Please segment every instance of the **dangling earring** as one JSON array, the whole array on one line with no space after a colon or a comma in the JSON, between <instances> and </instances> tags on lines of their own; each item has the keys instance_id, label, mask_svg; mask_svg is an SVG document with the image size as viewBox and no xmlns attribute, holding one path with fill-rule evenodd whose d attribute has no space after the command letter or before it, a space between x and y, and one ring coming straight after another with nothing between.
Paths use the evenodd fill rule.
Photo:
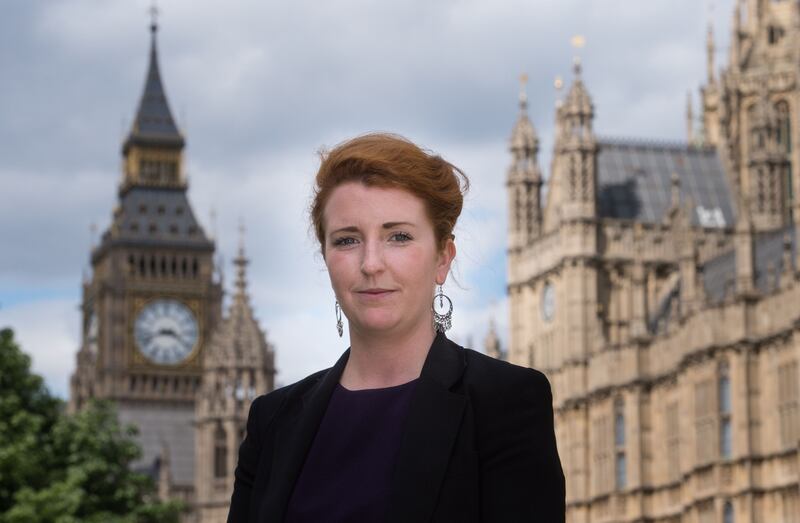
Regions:
<instances>
[{"instance_id":1,"label":"dangling earring","mask_svg":"<svg viewBox=\"0 0 800 523\"><path fill-rule=\"evenodd\" d=\"M335 307L336 321L337 319L336 325L339 337L341 338L343 335L343 325L341 312L341 308L337 299L335 302Z\"/></svg>"},{"instance_id":2,"label":"dangling earring","mask_svg":"<svg viewBox=\"0 0 800 523\"><path fill-rule=\"evenodd\" d=\"M451 328L452 324L452 320L453 304L449 297L443 293L441 284L439 286L436 294L434 297L432 307L434 323L434 327L436 331L443 333ZM449 307L447 311L442 313L437 311L437 297L439 310L444 310L444 300L446 300Z\"/></svg>"}]
</instances>

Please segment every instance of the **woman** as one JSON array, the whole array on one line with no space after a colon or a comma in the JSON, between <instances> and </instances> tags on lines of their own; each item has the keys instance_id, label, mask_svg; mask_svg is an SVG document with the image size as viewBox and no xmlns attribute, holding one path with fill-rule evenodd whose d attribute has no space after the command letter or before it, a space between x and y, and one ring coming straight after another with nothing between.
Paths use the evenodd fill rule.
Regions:
<instances>
[{"instance_id":1,"label":"woman","mask_svg":"<svg viewBox=\"0 0 800 523\"><path fill-rule=\"evenodd\" d=\"M451 303L436 287L444 284L456 253L453 232L468 181L457 168L398 136L372 133L346 142L324 155L317 176L311 216L336 298L337 330L342 336L341 310L347 318L351 344L333 367L254 400L249 415L246 440L241 444L228 522L403 522L564 522L564 481L553 430L552 398L548 381L540 372L496 360L450 342L442 333L449 326Z\"/></svg>"}]
</instances>

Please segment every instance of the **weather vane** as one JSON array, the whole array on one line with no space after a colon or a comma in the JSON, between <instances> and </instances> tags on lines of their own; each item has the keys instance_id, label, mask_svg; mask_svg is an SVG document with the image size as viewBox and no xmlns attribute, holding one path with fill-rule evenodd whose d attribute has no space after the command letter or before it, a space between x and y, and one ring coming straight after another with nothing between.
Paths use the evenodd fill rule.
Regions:
<instances>
[{"instance_id":1,"label":"weather vane","mask_svg":"<svg viewBox=\"0 0 800 523\"><path fill-rule=\"evenodd\" d=\"M579 50L585 48L586 40L584 36L579 34L571 37L570 42L576 53L573 59L576 73L580 71L581 61L579 53Z\"/></svg>"}]
</instances>

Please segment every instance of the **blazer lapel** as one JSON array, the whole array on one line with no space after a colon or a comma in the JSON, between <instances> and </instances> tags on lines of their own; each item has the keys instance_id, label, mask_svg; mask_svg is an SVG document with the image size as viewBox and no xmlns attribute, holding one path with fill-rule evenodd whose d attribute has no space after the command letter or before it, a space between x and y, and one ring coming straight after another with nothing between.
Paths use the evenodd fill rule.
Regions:
<instances>
[{"instance_id":1,"label":"blazer lapel","mask_svg":"<svg viewBox=\"0 0 800 523\"><path fill-rule=\"evenodd\" d=\"M466 401L466 395L451 392L450 388L459 380L464 371L465 361L463 353L442 334L437 334L426 360L410 406L404 434L396 460L386 523L426 522L430 520L436 505L439 489L448 465L452 448L459 430Z\"/></svg>"},{"instance_id":2,"label":"blazer lapel","mask_svg":"<svg viewBox=\"0 0 800 523\"><path fill-rule=\"evenodd\" d=\"M285 421L276 431L272 471L269 480L269 486L257 521L268 523L283 521L286 509L295 484L322 419L326 411L332 393L341 376L349 356L349 348L318 383L302 396L302 408L294 417Z\"/></svg>"}]
</instances>

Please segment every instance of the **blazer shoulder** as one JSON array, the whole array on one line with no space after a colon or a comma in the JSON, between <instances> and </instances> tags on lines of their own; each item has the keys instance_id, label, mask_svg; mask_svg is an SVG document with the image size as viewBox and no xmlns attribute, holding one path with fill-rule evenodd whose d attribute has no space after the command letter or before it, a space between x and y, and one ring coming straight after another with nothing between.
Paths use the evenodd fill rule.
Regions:
<instances>
[{"instance_id":1,"label":"blazer shoulder","mask_svg":"<svg viewBox=\"0 0 800 523\"><path fill-rule=\"evenodd\" d=\"M514 364L491 357L471 349L464 349L466 361L465 384L478 392L482 392L492 396L498 395L502 397L524 393L540 397L551 397L551 388L547 377L539 370Z\"/></svg>"}]
</instances>

